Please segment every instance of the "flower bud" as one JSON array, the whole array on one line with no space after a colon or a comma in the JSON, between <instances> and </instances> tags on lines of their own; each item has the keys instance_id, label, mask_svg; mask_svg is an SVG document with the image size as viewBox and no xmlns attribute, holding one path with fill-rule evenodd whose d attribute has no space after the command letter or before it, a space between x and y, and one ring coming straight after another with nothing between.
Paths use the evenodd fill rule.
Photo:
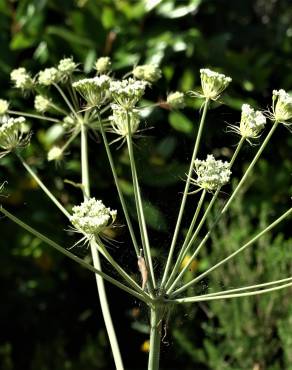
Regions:
<instances>
[{"instance_id":1,"label":"flower bud","mask_svg":"<svg viewBox=\"0 0 292 370\"><path fill-rule=\"evenodd\" d=\"M216 100L220 97L221 94L227 87L232 80L231 78L219 73L213 71L209 69L200 69L201 83L202 88L204 97L209 99Z\"/></svg>"},{"instance_id":2,"label":"flower bud","mask_svg":"<svg viewBox=\"0 0 292 370\"><path fill-rule=\"evenodd\" d=\"M9 102L7 100L1 99L0 100L0 116L2 116L6 114L8 110L9 106Z\"/></svg>"},{"instance_id":3,"label":"flower bud","mask_svg":"<svg viewBox=\"0 0 292 370\"><path fill-rule=\"evenodd\" d=\"M137 131L139 126L140 120L139 114L137 109L127 110L126 110L118 105L114 104L111 105L111 106L113 113L109 118L112 128L113 132L121 136L121 137L125 137L129 134L128 125L128 119L129 121L130 128L131 132L131 136L132 135Z\"/></svg>"},{"instance_id":4,"label":"flower bud","mask_svg":"<svg viewBox=\"0 0 292 370\"><path fill-rule=\"evenodd\" d=\"M54 83L58 83L60 81L61 75L57 68L51 67L52 68L47 68L44 70L39 72L38 81L39 84L43 85L48 86Z\"/></svg>"},{"instance_id":5,"label":"flower bud","mask_svg":"<svg viewBox=\"0 0 292 370\"><path fill-rule=\"evenodd\" d=\"M51 100L44 96L40 95L36 95L35 97L34 104L35 109L37 112L44 113L49 110L51 102Z\"/></svg>"},{"instance_id":6,"label":"flower bud","mask_svg":"<svg viewBox=\"0 0 292 370\"><path fill-rule=\"evenodd\" d=\"M102 75L91 78L82 79L76 82L74 82L72 86L77 90L87 103L91 107L96 106L100 106L106 103L109 96L108 91L110 83L110 77L106 75Z\"/></svg>"},{"instance_id":7,"label":"flower bud","mask_svg":"<svg viewBox=\"0 0 292 370\"><path fill-rule=\"evenodd\" d=\"M167 103L171 108L176 109L181 109L185 107L185 102L184 95L182 92L176 91L177 92L170 93L167 97Z\"/></svg>"},{"instance_id":8,"label":"flower bud","mask_svg":"<svg viewBox=\"0 0 292 370\"><path fill-rule=\"evenodd\" d=\"M48 161L57 161L61 160L63 156L63 152L61 148L57 146L55 146L51 148L48 153L47 156Z\"/></svg>"},{"instance_id":9,"label":"flower bud","mask_svg":"<svg viewBox=\"0 0 292 370\"><path fill-rule=\"evenodd\" d=\"M65 58L61 60L60 59L58 66L58 70L63 81L66 81L71 74L76 70L77 66L77 65L73 60L73 58Z\"/></svg>"},{"instance_id":10,"label":"flower bud","mask_svg":"<svg viewBox=\"0 0 292 370\"><path fill-rule=\"evenodd\" d=\"M290 123L286 121L289 121L292 117L292 95L288 94L285 90L281 89L279 90L273 90L273 95L272 99L273 101L272 106L273 114L273 118L275 121L289 124Z\"/></svg>"},{"instance_id":11,"label":"flower bud","mask_svg":"<svg viewBox=\"0 0 292 370\"><path fill-rule=\"evenodd\" d=\"M133 71L133 76L138 79L147 81L151 83L155 82L159 79L160 79L162 74L160 69L157 65L147 64L148 65L143 65L135 67Z\"/></svg>"},{"instance_id":12,"label":"flower bud","mask_svg":"<svg viewBox=\"0 0 292 370\"><path fill-rule=\"evenodd\" d=\"M147 83L146 81L139 81L132 78L119 81L111 81L110 86L110 92L117 105L118 104L126 109L130 109L134 107L144 94Z\"/></svg>"},{"instance_id":13,"label":"flower bud","mask_svg":"<svg viewBox=\"0 0 292 370\"><path fill-rule=\"evenodd\" d=\"M201 160L195 159L195 167L194 171L196 172L197 176L196 180L192 179L191 180L192 183L208 191L212 191L220 189L224 185L229 181L231 173L230 166L228 162L224 162L220 160L215 160L214 155L208 155L206 160Z\"/></svg>"},{"instance_id":14,"label":"flower bud","mask_svg":"<svg viewBox=\"0 0 292 370\"><path fill-rule=\"evenodd\" d=\"M108 71L110 69L111 65L111 61L109 57L99 57L95 63L95 68L98 73L104 73Z\"/></svg>"},{"instance_id":15,"label":"flower bud","mask_svg":"<svg viewBox=\"0 0 292 370\"><path fill-rule=\"evenodd\" d=\"M29 90L33 88L33 80L30 75L26 70L25 68L21 67L20 68L12 70L10 74L10 77L15 87L24 90Z\"/></svg>"}]
</instances>

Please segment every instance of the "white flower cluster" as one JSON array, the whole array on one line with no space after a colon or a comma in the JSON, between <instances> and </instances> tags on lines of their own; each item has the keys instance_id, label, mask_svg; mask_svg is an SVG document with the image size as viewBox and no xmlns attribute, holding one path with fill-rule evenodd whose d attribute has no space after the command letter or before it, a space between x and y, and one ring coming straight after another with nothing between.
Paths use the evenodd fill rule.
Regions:
<instances>
[{"instance_id":1,"label":"white flower cluster","mask_svg":"<svg viewBox=\"0 0 292 370\"><path fill-rule=\"evenodd\" d=\"M58 71L64 76L62 77L66 76L66 77L73 73L77 67L77 65L73 60L72 58L65 58L61 60L60 59L58 66Z\"/></svg>"},{"instance_id":2,"label":"white flower cluster","mask_svg":"<svg viewBox=\"0 0 292 370\"><path fill-rule=\"evenodd\" d=\"M116 80L117 81L111 81L110 86L110 92L113 98L117 104L121 106L125 109L129 109L133 108L143 95L146 87L148 83L142 80L136 80L132 78L128 78L130 79L125 79L120 81Z\"/></svg>"},{"instance_id":3,"label":"white flower cluster","mask_svg":"<svg viewBox=\"0 0 292 370\"><path fill-rule=\"evenodd\" d=\"M0 116L2 116L6 114L9 107L9 102L7 100L1 99L0 100Z\"/></svg>"},{"instance_id":4,"label":"white flower cluster","mask_svg":"<svg viewBox=\"0 0 292 370\"><path fill-rule=\"evenodd\" d=\"M204 97L209 99L216 100L220 97L221 94L227 87L232 80L231 78L219 73L213 71L209 69L200 69L201 84L203 92Z\"/></svg>"},{"instance_id":5,"label":"white flower cluster","mask_svg":"<svg viewBox=\"0 0 292 370\"><path fill-rule=\"evenodd\" d=\"M30 75L26 70L24 67L20 67L11 71L10 76L11 79L14 84L15 87L24 90L28 90L32 88L33 86L33 80Z\"/></svg>"},{"instance_id":6,"label":"white flower cluster","mask_svg":"<svg viewBox=\"0 0 292 370\"><path fill-rule=\"evenodd\" d=\"M136 132L139 126L140 121L139 114L137 109L133 109L129 111L127 111L122 107L116 104L112 104L111 106L113 113L109 118L110 122L111 122L112 130L117 134L122 137L126 137L129 133L128 126L128 121L129 119L130 130L132 135Z\"/></svg>"},{"instance_id":7,"label":"white flower cluster","mask_svg":"<svg viewBox=\"0 0 292 370\"><path fill-rule=\"evenodd\" d=\"M52 68L47 68L42 71L39 72L38 81L38 83L42 85L49 86L54 83L56 83L60 81L61 75L58 69L54 67L50 67Z\"/></svg>"},{"instance_id":8,"label":"white flower cluster","mask_svg":"<svg viewBox=\"0 0 292 370\"><path fill-rule=\"evenodd\" d=\"M185 102L184 95L182 92L176 91L177 92L170 93L167 97L167 104L172 108L177 109L181 109L185 107Z\"/></svg>"},{"instance_id":9,"label":"white flower cluster","mask_svg":"<svg viewBox=\"0 0 292 370\"><path fill-rule=\"evenodd\" d=\"M42 95L37 95L35 96L34 105L35 109L37 112L44 113L50 108L51 100L48 98Z\"/></svg>"},{"instance_id":10,"label":"white flower cluster","mask_svg":"<svg viewBox=\"0 0 292 370\"><path fill-rule=\"evenodd\" d=\"M278 90L273 90L273 102L272 106L273 112L274 117L273 118L275 121L285 123L290 123L286 121L289 121L292 117L292 95L288 94L285 90L282 89Z\"/></svg>"},{"instance_id":11,"label":"white flower cluster","mask_svg":"<svg viewBox=\"0 0 292 370\"><path fill-rule=\"evenodd\" d=\"M157 65L149 64L145 65L143 65L135 67L133 71L133 76L138 79L147 81L151 83L155 82L159 79L161 78L162 73L160 69Z\"/></svg>"},{"instance_id":12,"label":"white flower cluster","mask_svg":"<svg viewBox=\"0 0 292 370\"><path fill-rule=\"evenodd\" d=\"M48 162L49 161L57 160L55 161L62 160L63 152L61 148L57 146L53 146L49 151L47 155Z\"/></svg>"},{"instance_id":13,"label":"white flower cluster","mask_svg":"<svg viewBox=\"0 0 292 370\"><path fill-rule=\"evenodd\" d=\"M108 91L110 84L110 77L106 75L97 76L92 78L88 78L82 79L73 83L72 86L79 92L81 96L85 99L89 106L100 106L104 104L107 100L109 95Z\"/></svg>"},{"instance_id":14,"label":"white flower cluster","mask_svg":"<svg viewBox=\"0 0 292 370\"><path fill-rule=\"evenodd\" d=\"M107 72L110 68L111 64L111 61L109 57L99 57L95 63L95 68L98 73L103 73Z\"/></svg>"},{"instance_id":15,"label":"white flower cluster","mask_svg":"<svg viewBox=\"0 0 292 370\"><path fill-rule=\"evenodd\" d=\"M70 218L71 222L77 230L82 232L87 235L91 236L96 236L101 233L107 228L111 227L115 220L117 215L117 211L106 207L101 200L96 200L95 198L91 198L86 200L78 206L74 206L72 210L74 212Z\"/></svg>"},{"instance_id":16,"label":"white flower cluster","mask_svg":"<svg viewBox=\"0 0 292 370\"><path fill-rule=\"evenodd\" d=\"M22 126L25 122L25 117L11 118L4 116L1 123L0 128L0 148L4 149L0 154L0 158L7 154L16 148L22 146L27 145L29 137L23 138L23 133Z\"/></svg>"},{"instance_id":17,"label":"white flower cluster","mask_svg":"<svg viewBox=\"0 0 292 370\"><path fill-rule=\"evenodd\" d=\"M220 160L215 160L214 155L208 155L206 160L201 160L195 159L195 171L198 177L194 180L191 180L192 183L208 191L212 191L220 189L224 185L229 181L231 173L230 166L228 162L224 162Z\"/></svg>"},{"instance_id":18,"label":"white flower cluster","mask_svg":"<svg viewBox=\"0 0 292 370\"><path fill-rule=\"evenodd\" d=\"M264 127L266 123L266 119L264 115L259 111L254 110L251 106L247 104L243 104L242 107L241 119L240 124L239 130L242 137L247 138L257 138L260 133Z\"/></svg>"}]
</instances>

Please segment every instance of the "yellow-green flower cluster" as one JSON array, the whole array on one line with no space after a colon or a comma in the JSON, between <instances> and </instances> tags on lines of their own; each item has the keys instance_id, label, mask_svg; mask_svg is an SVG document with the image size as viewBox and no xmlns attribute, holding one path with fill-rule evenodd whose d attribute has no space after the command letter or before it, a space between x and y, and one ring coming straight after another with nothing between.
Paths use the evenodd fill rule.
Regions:
<instances>
[{"instance_id":1,"label":"yellow-green flower cluster","mask_svg":"<svg viewBox=\"0 0 292 370\"><path fill-rule=\"evenodd\" d=\"M22 126L25 122L25 117L12 118L4 116L1 123L0 128L0 147L2 150L0 153L0 158L1 158L18 147L21 147L27 144L30 136L23 137L23 131Z\"/></svg>"},{"instance_id":2,"label":"yellow-green flower cluster","mask_svg":"<svg viewBox=\"0 0 292 370\"><path fill-rule=\"evenodd\" d=\"M111 81L109 89L112 97L116 103L121 106L125 109L130 109L134 107L144 94L145 90L148 83L145 81L136 80L132 78L128 79Z\"/></svg>"},{"instance_id":3,"label":"yellow-green flower cluster","mask_svg":"<svg viewBox=\"0 0 292 370\"><path fill-rule=\"evenodd\" d=\"M40 85L49 86L53 84L54 83L58 83L60 80L61 76L60 71L56 68L54 67L50 67L52 68L47 68L42 71L39 72L38 78L38 82Z\"/></svg>"},{"instance_id":4,"label":"yellow-green flower cluster","mask_svg":"<svg viewBox=\"0 0 292 370\"><path fill-rule=\"evenodd\" d=\"M11 71L10 76L11 79L14 84L15 87L20 89L23 90L29 90L33 88L33 80L29 73L28 73L24 67L20 67Z\"/></svg>"},{"instance_id":5,"label":"yellow-green flower cluster","mask_svg":"<svg viewBox=\"0 0 292 370\"><path fill-rule=\"evenodd\" d=\"M133 71L133 76L138 79L147 81L151 83L153 83L160 79L162 74L160 69L157 65L147 64L145 65L143 65L135 67Z\"/></svg>"},{"instance_id":6,"label":"yellow-green flower cluster","mask_svg":"<svg viewBox=\"0 0 292 370\"><path fill-rule=\"evenodd\" d=\"M227 87L232 80L231 78L219 73L213 71L209 69L200 69L201 83L202 88L203 92L203 96L208 99L215 100L219 98L222 93Z\"/></svg>"},{"instance_id":7,"label":"yellow-green flower cluster","mask_svg":"<svg viewBox=\"0 0 292 370\"><path fill-rule=\"evenodd\" d=\"M167 103L171 108L176 109L181 109L185 107L185 102L184 95L182 92L176 91L177 92L170 93L167 97Z\"/></svg>"},{"instance_id":8,"label":"yellow-green flower cluster","mask_svg":"<svg viewBox=\"0 0 292 370\"><path fill-rule=\"evenodd\" d=\"M108 90L110 85L110 77L106 75L97 76L92 78L87 78L74 82L72 86L77 90L87 103L91 107L104 105L109 98L109 94Z\"/></svg>"},{"instance_id":9,"label":"yellow-green flower cluster","mask_svg":"<svg viewBox=\"0 0 292 370\"><path fill-rule=\"evenodd\" d=\"M9 102L7 100L1 99L0 100L0 116L2 116L6 114L8 110L9 106Z\"/></svg>"},{"instance_id":10,"label":"yellow-green flower cluster","mask_svg":"<svg viewBox=\"0 0 292 370\"><path fill-rule=\"evenodd\" d=\"M292 95L288 94L285 90L281 89L279 90L274 90L273 93L273 101L272 105L273 115L273 119L278 122L281 122L285 124L290 124L289 120L290 121L292 117Z\"/></svg>"},{"instance_id":11,"label":"yellow-green flower cluster","mask_svg":"<svg viewBox=\"0 0 292 370\"><path fill-rule=\"evenodd\" d=\"M111 61L109 57L99 57L95 63L95 68L98 73L104 73L108 71L110 69L111 65Z\"/></svg>"},{"instance_id":12,"label":"yellow-green flower cluster","mask_svg":"<svg viewBox=\"0 0 292 370\"><path fill-rule=\"evenodd\" d=\"M37 95L35 96L34 105L35 109L37 112L44 113L50 108L51 100L48 98L42 95Z\"/></svg>"}]
</instances>

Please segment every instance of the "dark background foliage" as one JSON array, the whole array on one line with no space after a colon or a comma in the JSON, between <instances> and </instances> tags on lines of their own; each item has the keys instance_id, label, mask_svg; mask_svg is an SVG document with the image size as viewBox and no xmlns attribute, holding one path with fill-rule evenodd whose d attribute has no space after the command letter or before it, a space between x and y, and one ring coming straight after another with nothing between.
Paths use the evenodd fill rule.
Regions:
<instances>
[{"instance_id":1,"label":"dark background foliage","mask_svg":"<svg viewBox=\"0 0 292 370\"><path fill-rule=\"evenodd\" d=\"M11 100L14 107L26 110L33 106L30 98L25 100L10 86L9 73L13 68L24 66L33 72L56 63L64 56L74 56L86 73L91 71L97 57L107 55L111 57L116 76L121 76L137 64L154 62L160 64L164 77L146 95L147 101L159 102L164 100L167 92L177 90L188 91L199 86L199 68L212 67L233 77L233 81L223 99L226 105L216 106L209 112L200 154L201 158L212 151L219 157L230 158L237 138L225 132L226 124L239 121L241 103L246 102L265 109L271 104L271 90L283 88L289 91L292 86L292 3L288 0L180 0L115 0L34 0L0 0L0 65L1 97ZM0 263L1 290L0 313L0 368L4 370L111 369L113 364L96 294L94 277L7 221L1 218ZM171 312L162 351L162 368L207 369L292 369L292 313L288 290L268 296L180 308ZM179 193L182 189L181 178L186 170L198 121L201 102L190 99L185 110L181 113L155 108L147 115L146 126L154 127L137 141L138 169L147 207L147 219L151 227L152 247L157 256L156 270L159 275L168 247L179 204ZM284 127L280 127L264 154L239 201L233 207L228 218L223 220L211 243L189 273L188 279L243 243L291 204L291 159L292 137ZM209 290L244 285L291 276L291 237L287 221L235 262L239 263L217 272L199 288ZM66 221L30 179L12 155L1 160L0 181L9 180L5 191L9 196L1 200L14 213L64 245L72 244L71 238L64 232ZM60 167L46 162L46 152L58 138L55 129L41 122L31 122L35 135L25 155L46 183L68 207L80 201L79 190L63 183L64 178L79 182L79 168L78 143ZM110 304L127 370L145 368L148 324L146 309L130 297L108 285ZM91 139L90 158L93 194L115 208L119 207L111 175L102 146ZM126 241L111 251L138 279L135 257L127 244L127 235L122 228L116 237ZM130 206L132 192L126 151L122 148L114 153L124 191ZM234 176L239 176L256 149L245 145ZM89 259L86 250L80 249L75 252Z\"/></svg>"}]
</instances>

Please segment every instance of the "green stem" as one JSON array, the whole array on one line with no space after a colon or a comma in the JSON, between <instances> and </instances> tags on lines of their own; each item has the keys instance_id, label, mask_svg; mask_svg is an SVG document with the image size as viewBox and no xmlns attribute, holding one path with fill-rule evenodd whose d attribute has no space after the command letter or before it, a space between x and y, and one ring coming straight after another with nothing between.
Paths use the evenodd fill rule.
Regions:
<instances>
[{"instance_id":1,"label":"green stem","mask_svg":"<svg viewBox=\"0 0 292 370\"><path fill-rule=\"evenodd\" d=\"M123 370L124 368L120 352L119 347L114 328L108 304L103 278L98 275L96 275L97 288L103 316L111 347L116 368L119 370ZM88 199L90 196L90 183L89 176L88 153L87 129L83 121L81 124L81 157L82 179L83 191L84 199ZM101 270L101 266L99 254L96 247L94 241L90 242L90 247L93 261L93 265L99 270Z\"/></svg>"},{"instance_id":2,"label":"green stem","mask_svg":"<svg viewBox=\"0 0 292 370\"><path fill-rule=\"evenodd\" d=\"M74 116L76 117L77 121L79 121L79 117L77 113L67 97L66 96L63 91L58 85L59 84L53 83L54 86L58 91L64 100L68 107L71 111Z\"/></svg>"},{"instance_id":3,"label":"green stem","mask_svg":"<svg viewBox=\"0 0 292 370\"><path fill-rule=\"evenodd\" d=\"M161 335L162 319L161 315L159 314L160 310L160 309L155 306L154 305L151 309L151 317L150 338L150 348L148 360L148 370L159 370L160 350Z\"/></svg>"},{"instance_id":4,"label":"green stem","mask_svg":"<svg viewBox=\"0 0 292 370\"><path fill-rule=\"evenodd\" d=\"M182 219L186 202L190 184L191 177L195 160L196 159L200 143L204 125L207 111L209 103L209 99L206 98L201 119L197 136L188 173L185 187L176 224L173 237L171 244L170 249L165 268L161 284L162 288L165 285L171 265L173 255Z\"/></svg>"},{"instance_id":5,"label":"green stem","mask_svg":"<svg viewBox=\"0 0 292 370\"><path fill-rule=\"evenodd\" d=\"M241 137L241 138L232 157L229 163L231 169L232 165L233 167L234 162L236 159L240 151L245 140L245 138Z\"/></svg>"},{"instance_id":6,"label":"green stem","mask_svg":"<svg viewBox=\"0 0 292 370\"><path fill-rule=\"evenodd\" d=\"M134 193L136 206L139 224L142 242L145 260L147 268L150 273L150 279L149 283L150 283L149 287L151 291L156 288L156 284L155 280L153 267L152 262L151 253L146 224L143 207L136 169L134 154L132 142L132 137L130 119L128 112L127 113L127 121L128 129L127 142L130 161Z\"/></svg>"},{"instance_id":7,"label":"green stem","mask_svg":"<svg viewBox=\"0 0 292 370\"><path fill-rule=\"evenodd\" d=\"M55 104L51 102L50 101L50 106L55 110L60 113L66 116L68 115L68 112L67 112L63 109L59 107Z\"/></svg>"},{"instance_id":8,"label":"green stem","mask_svg":"<svg viewBox=\"0 0 292 370\"><path fill-rule=\"evenodd\" d=\"M75 138L79 135L80 131L80 129L77 129L70 137L67 141L61 148L62 152L64 152Z\"/></svg>"},{"instance_id":9,"label":"green stem","mask_svg":"<svg viewBox=\"0 0 292 370\"><path fill-rule=\"evenodd\" d=\"M182 292L188 288L190 286L196 283L202 279L216 269L227 262L228 261L247 248L254 243L262 236L271 230L292 213L292 207L272 223L253 238L243 246L231 254L230 255L213 266L206 271L195 278L175 291L171 294L172 297Z\"/></svg>"},{"instance_id":10,"label":"green stem","mask_svg":"<svg viewBox=\"0 0 292 370\"><path fill-rule=\"evenodd\" d=\"M137 257L139 256L139 248L135 235L131 220L130 219L127 208L125 200L119 184L118 176L117 175L116 170L112 156L108 142L103 126L99 118L100 128L100 129L107 155L110 165L114 179L117 190L119 197L123 210L131 237L135 250Z\"/></svg>"},{"instance_id":11,"label":"green stem","mask_svg":"<svg viewBox=\"0 0 292 370\"><path fill-rule=\"evenodd\" d=\"M52 201L61 211L68 219L70 218L70 214L64 207L55 197L50 191L44 184L37 175L24 160L20 154L18 152L16 155L24 167L37 183L40 187L45 193Z\"/></svg>"},{"instance_id":12,"label":"green stem","mask_svg":"<svg viewBox=\"0 0 292 370\"><path fill-rule=\"evenodd\" d=\"M49 121L53 122L58 123L61 121L58 119L53 118L40 115L28 113L20 111L18 111L8 110L8 113L14 115L18 115L33 118L43 120Z\"/></svg>"},{"instance_id":13,"label":"green stem","mask_svg":"<svg viewBox=\"0 0 292 370\"><path fill-rule=\"evenodd\" d=\"M68 257L79 264L83 267L96 274L97 274L112 284L132 295L146 303L149 301L145 301L144 297L135 291L94 267L75 255L53 241L33 228L25 223L9 212L0 205L0 210L4 215L24 229L44 242L52 247L67 257Z\"/></svg>"}]
</instances>

